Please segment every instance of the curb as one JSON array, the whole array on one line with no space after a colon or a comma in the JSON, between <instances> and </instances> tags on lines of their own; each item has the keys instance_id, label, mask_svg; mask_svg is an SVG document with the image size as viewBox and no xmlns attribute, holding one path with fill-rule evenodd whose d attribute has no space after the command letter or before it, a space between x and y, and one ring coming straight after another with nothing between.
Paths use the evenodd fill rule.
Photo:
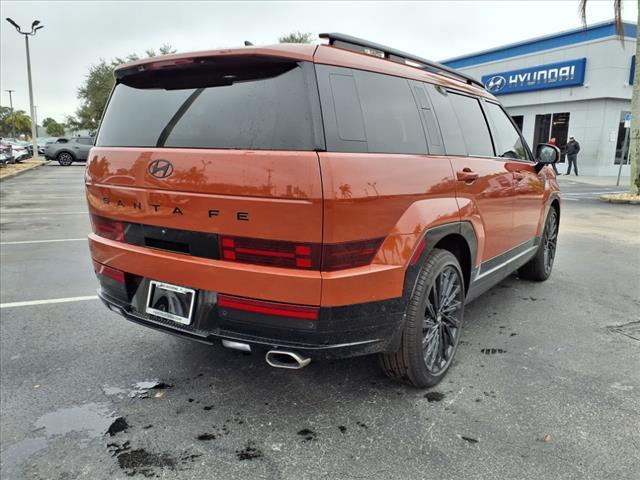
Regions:
<instances>
[{"instance_id":1,"label":"curb","mask_svg":"<svg viewBox=\"0 0 640 480\"><path fill-rule=\"evenodd\" d=\"M640 205L640 200L632 199L628 199L610 198L606 195L603 195L598 198L601 202L607 203L618 204L625 204Z\"/></svg>"},{"instance_id":2,"label":"curb","mask_svg":"<svg viewBox=\"0 0 640 480\"><path fill-rule=\"evenodd\" d=\"M41 166L46 165L50 162L50 160L46 160L42 162L44 163L36 164L35 164L19 171L8 174L0 178L0 182L3 182L7 180L15 177L24 173L32 170Z\"/></svg>"}]
</instances>

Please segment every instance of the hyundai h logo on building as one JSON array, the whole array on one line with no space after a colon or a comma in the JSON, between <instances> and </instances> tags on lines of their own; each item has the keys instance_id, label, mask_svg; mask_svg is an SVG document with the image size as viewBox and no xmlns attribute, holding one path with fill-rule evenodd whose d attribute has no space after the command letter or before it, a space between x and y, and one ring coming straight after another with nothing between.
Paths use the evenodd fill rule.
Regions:
<instances>
[{"instance_id":1,"label":"hyundai h logo on building","mask_svg":"<svg viewBox=\"0 0 640 480\"><path fill-rule=\"evenodd\" d=\"M495 94L506 94L556 88L561 88L584 85L586 58L573 60L512 71L489 74L482 77L482 81L488 91Z\"/></svg>"},{"instance_id":2,"label":"hyundai h logo on building","mask_svg":"<svg viewBox=\"0 0 640 480\"><path fill-rule=\"evenodd\" d=\"M488 81L485 83L486 89L493 93L496 93L502 90L506 84L506 80L504 76L496 75L488 79Z\"/></svg>"}]
</instances>

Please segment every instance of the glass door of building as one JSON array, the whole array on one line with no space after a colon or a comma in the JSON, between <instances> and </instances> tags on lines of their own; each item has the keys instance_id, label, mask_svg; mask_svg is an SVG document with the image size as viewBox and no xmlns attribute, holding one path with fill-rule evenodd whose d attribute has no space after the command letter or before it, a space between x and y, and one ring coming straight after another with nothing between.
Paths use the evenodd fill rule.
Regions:
<instances>
[{"instance_id":1,"label":"glass door of building","mask_svg":"<svg viewBox=\"0 0 640 480\"><path fill-rule=\"evenodd\" d=\"M557 146L561 149L562 153L561 161L564 161L565 150L568 137L570 114L569 112L561 112L557 113L536 115L535 119L534 134L534 140L533 144L534 148L539 143L548 143L551 138L555 138Z\"/></svg>"},{"instance_id":2,"label":"glass door of building","mask_svg":"<svg viewBox=\"0 0 640 480\"><path fill-rule=\"evenodd\" d=\"M620 116L614 161L614 165L619 165L622 160L622 165L629 163L629 134L630 128L626 126L629 122L625 122L631 112L627 111L623 111Z\"/></svg>"}]
</instances>

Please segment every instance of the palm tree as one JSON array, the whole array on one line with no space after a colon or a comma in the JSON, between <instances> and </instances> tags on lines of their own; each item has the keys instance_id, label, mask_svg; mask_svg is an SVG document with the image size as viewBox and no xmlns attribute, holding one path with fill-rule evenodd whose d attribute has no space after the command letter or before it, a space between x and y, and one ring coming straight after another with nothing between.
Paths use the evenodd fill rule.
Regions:
<instances>
[{"instance_id":1,"label":"palm tree","mask_svg":"<svg viewBox=\"0 0 640 480\"><path fill-rule=\"evenodd\" d=\"M640 148L640 64L635 69L634 81L632 95L632 113L629 150L630 172L630 189L632 194L638 195L640 188L640 172L639 168ZM622 0L613 0L614 15L616 31L621 41L624 42L624 28L622 20ZM588 0L580 0L579 9L579 14L583 24L586 28L586 9ZM636 59L640 59L640 43L636 36ZM638 23L640 23L640 8L638 14Z\"/></svg>"}]
</instances>

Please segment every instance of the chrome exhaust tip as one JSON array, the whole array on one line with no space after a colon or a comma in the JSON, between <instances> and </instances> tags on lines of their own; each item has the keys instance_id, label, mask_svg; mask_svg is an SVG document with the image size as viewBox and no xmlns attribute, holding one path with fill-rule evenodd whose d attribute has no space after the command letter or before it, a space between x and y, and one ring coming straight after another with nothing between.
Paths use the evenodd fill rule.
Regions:
<instances>
[{"instance_id":1,"label":"chrome exhaust tip","mask_svg":"<svg viewBox=\"0 0 640 480\"><path fill-rule=\"evenodd\" d=\"M310 358L295 352L283 350L271 350L266 353L265 359L268 364L274 368L295 369L301 369L307 366L311 362Z\"/></svg>"}]
</instances>

